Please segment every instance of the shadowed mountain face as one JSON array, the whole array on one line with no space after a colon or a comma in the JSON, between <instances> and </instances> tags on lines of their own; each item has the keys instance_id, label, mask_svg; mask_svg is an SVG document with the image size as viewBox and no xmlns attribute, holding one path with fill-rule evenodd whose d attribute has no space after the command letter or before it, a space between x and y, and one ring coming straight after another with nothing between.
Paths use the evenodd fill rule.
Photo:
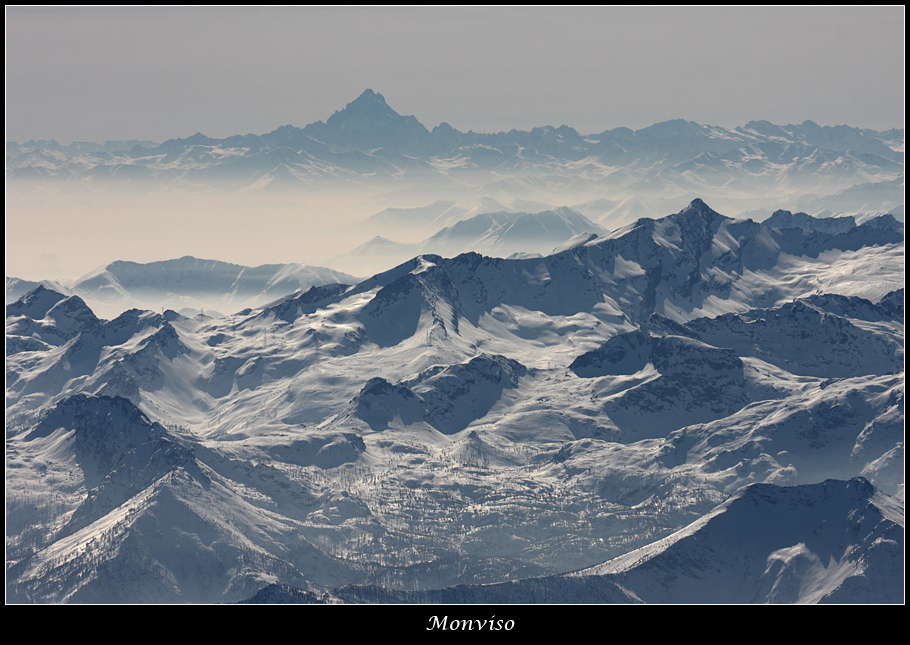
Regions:
<instances>
[{"instance_id":1,"label":"shadowed mountain face","mask_svg":"<svg viewBox=\"0 0 910 645\"><path fill-rule=\"evenodd\" d=\"M416 152L425 147L430 140L430 132L412 116L401 116L388 106L383 96L367 89L360 97L348 104L343 110L337 111L323 124L319 121L302 130L307 135L326 143L332 148L339 151L363 150L375 148L384 148L398 152Z\"/></svg>"},{"instance_id":2,"label":"shadowed mountain face","mask_svg":"<svg viewBox=\"0 0 910 645\"><path fill-rule=\"evenodd\" d=\"M361 282L315 285L218 319L131 309L105 321L81 298L38 286L7 307L7 594L16 602L230 602L262 597L331 602L901 602L902 598L904 365L902 228L867 223L829 230L798 217L779 227L725 217L699 199L671 216L642 219L605 235L581 235L546 257L504 260L470 252L450 259L425 253ZM224 290L230 266L187 259L161 265L112 264L119 285L161 284L160 269L178 284Z\"/></svg>"},{"instance_id":3,"label":"shadowed mountain face","mask_svg":"<svg viewBox=\"0 0 910 645\"><path fill-rule=\"evenodd\" d=\"M424 421L443 434L455 434L486 415L502 396L504 390L518 387L518 379L527 374L527 367L501 356L480 355L466 363L451 365L442 369L433 369L404 384L393 385L380 378L371 379L354 401L355 415L367 422L373 430L385 429L396 417L406 425Z\"/></svg>"},{"instance_id":4,"label":"shadowed mountain face","mask_svg":"<svg viewBox=\"0 0 910 645\"><path fill-rule=\"evenodd\" d=\"M903 508L860 478L847 481L828 480L819 484L787 488L766 484L750 485L697 522L666 539L605 564L565 576L540 577L485 586L467 585L427 591L394 592L372 587L348 587L316 599L293 589L273 590L252 602L276 601L298 603L321 602L376 603L539 603L544 604L597 603L618 604L641 603L769 603L776 604L809 603L902 602L903 588L890 567L901 565L904 541Z\"/></svg>"}]
</instances>

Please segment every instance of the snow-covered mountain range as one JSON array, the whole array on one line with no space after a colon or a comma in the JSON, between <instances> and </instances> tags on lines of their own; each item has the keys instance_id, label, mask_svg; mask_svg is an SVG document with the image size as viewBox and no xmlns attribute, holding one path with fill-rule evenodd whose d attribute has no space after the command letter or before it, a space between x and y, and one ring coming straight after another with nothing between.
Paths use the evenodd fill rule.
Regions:
<instances>
[{"instance_id":1,"label":"snow-covered mountain range","mask_svg":"<svg viewBox=\"0 0 910 645\"><path fill-rule=\"evenodd\" d=\"M819 224L812 218L774 213L774 225L722 216L698 198L671 216L641 219L607 234L575 237L547 256L508 259L468 253L451 258L425 253L365 280L317 285L217 319L132 309L108 320L97 317L80 296L39 286L7 306L7 595L12 602L216 602L289 598L330 602L903 602L904 227L892 218ZM415 149L426 142L416 121L400 122ZM321 126L329 133L357 127L340 113ZM397 119L395 114L377 110L375 119Z\"/></svg>"},{"instance_id":2,"label":"snow-covered mountain range","mask_svg":"<svg viewBox=\"0 0 910 645\"><path fill-rule=\"evenodd\" d=\"M570 207L561 207L536 213L499 211L479 214L459 220L442 228L419 243L401 243L379 236L343 255L332 259L328 263L358 272L368 273L371 267L399 264L419 254L434 254L450 257L471 251L494 257L529 257L546 255L559 246L580 235L595 237L609 232Z\"/></svg>"},{"instance_id":3,"label":"snow-covered mountain range","mask_svg":"<svg viewBox=\"0 0 910 645\"><path fill-rule=\"evenodd\" d=\"M187 256L179 259L146 263L118 261L99 268L73 281L26 281L11 277L6 278L6 304L10 303L40 285L66 295L78 295L97 313L113 317L130 308L141 307L157 309L174 308L187 315L206 312L210 315L222 315L221 311L232 312L248 307L260 306L296 291L327 284L357 281L353 276L327 268L296 264L277 264L249 267L213 260L206 260Z\"/></svg>"},{"instance_id":4,"label":"snow-covered mountain range","mask_svg":"<svg viewBox=\"0 0 910 645\"><path fill-rule=\"evenodd\" d=\"M403 116L390 107L381 94L369 90L328 118L302 128L286 125L264 135L245 134L215 140L200 133L159 143L129 141L98 144L77 142L65 147L53 141L6 142L6 178L85 187L170 185L231 187L232 191L264 188L372 190L432 198L427 201L475 202L479 198L536 200L550 205L592 203L607 193L613 197L611 228L697 196L739 211L786 206L816 213L822 210L894 212L903 206L904 130L876 131L845 126L820 126L810 121L797 125L777 125L757 120L731 130L677 119L634 131L625 127L584 135L566 126L487 134L457 131L445 122L429 130L413 116ZM643 203L630 220L617 220L635 201Z\"/></svg>"}]
</instances>

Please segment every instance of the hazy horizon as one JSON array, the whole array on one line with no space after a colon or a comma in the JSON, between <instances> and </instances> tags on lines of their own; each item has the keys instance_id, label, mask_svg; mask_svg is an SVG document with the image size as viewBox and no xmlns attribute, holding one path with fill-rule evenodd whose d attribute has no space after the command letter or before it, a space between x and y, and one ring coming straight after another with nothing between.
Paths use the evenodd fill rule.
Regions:
<instances>
[{"instance_id":1,"label":"hazy horizon","mask_svg":"<svg viewBox=\"0 0 910 645\"><path fill-rule=\"evenodd\" d=\"M60 143L133 139L159 141L202 133L215 138L247 133L262 134L288 124L300 127L329 117L368 88L383 94L393 108L431 128L445 121L460 131L495 132L565 124L587 135L618 127L637 129L676 118L729 128L755 119L787 124L812 120L822 125L847 125L883 130L903 127L903 7L791 7L355 8L6 7L7 141L54 139Z\"/></svg>"},{"instance_id":2,"label":"hazy horizon","mask_svg":"<svg viewBox=\"0 0 910 645\"><path fill-rule=\"evenodd\" d=\"M567 125L586 136L618 127L639 129L674 118L730 128L763 119L781 125L813 122L885 130L904 127L903 7L422 7L219 7L6 7L6 141L55 140L63 146L75 141L146 140L158 142L202 133L213 138L268 133L285 124L300 127L327 119L369 88L383 95L393 110L414 117L430 130L444 121L459 130L489 133ZM35 188L6 180L6 273L24 279L73 279L117 259L148 263L187 255L248 265L295 262L318 265L365 242L372 235L357 223L388 206L419 206L449 197L427 190L422 194L375 190L276 194L165 187L130 193L111 189ZM597 197L628 198L624 193L548 193L543 189L522 198L567 207ZM747 205L700 193L718 211L731 215L766 204ZM693 194L661 195L662 215L681 209Z\"/></svg>"}]
</instances>

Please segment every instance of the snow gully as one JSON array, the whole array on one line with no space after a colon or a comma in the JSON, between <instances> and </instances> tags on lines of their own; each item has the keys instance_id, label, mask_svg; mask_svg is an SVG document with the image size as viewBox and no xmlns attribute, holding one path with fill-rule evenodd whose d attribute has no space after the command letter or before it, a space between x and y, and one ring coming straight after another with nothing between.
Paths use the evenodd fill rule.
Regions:
<instances>
[{"instance_id":1,"label":"snow gully","mask_svg":"<svg viewBox=\"0 0 910 645\"><path fill-rule=\"evenodd\" d=\"M468 630L509 631L513 629L515 624L515 620L495 620L495 614L488 620L455 620L449 621L448 616L444 616L441 620L438 616L432 616L429 620L429 625L426 629L429 631L436 629L449 630Z\"/></svg>"}]
</instances>

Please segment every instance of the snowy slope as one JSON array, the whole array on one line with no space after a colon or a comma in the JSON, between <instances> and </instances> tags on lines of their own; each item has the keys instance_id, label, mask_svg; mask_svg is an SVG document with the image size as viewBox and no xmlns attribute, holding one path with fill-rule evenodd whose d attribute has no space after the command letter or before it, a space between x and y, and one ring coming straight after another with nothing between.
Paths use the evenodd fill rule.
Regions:
<instances>
[{"instance_id":1,"label":"snowy slope","mask_svg":"<svg viewBox=\"0 0 910 645\"><path fill-rule=\"evenodd\" d=\"M673 535L611 561L567 576L535 578L493 585L465 585L430 591L394 591L356 586L341 588L320 598L295 596L291 589L275 590L252 601L314 602L383 603L649 603L701 604L776 603L903 603L904 514L902 505L859 478L848 481L828 480L818 484L789 487L761 484L747 486L701 519Z\"/></svg>"},{"instance_id":2,"label":"snowy slope","mask_svg":"<svg viewBox=\"0 0 910 645\"><path fill-rule=\"evenodd\" d=\"M834 234L725 218L698 199L679 212L657 220L646 219L592 240L586 236L545 258L507 260L471 253L448 259L427 253L356 284L319 285L219 319L131 309L110 320L97 317L81 298L39 288L7 307L7 509L8 594L18 602L211 602L244 600L270 584L290 585L321 598L346 585L369 585L390 593L558 576L619 558L688 527L752 483L797 486L862 477L903 505L903 242L900 230L862 225ZM762 544L761 558L781 564L763 579L769 589L740 602L817 602L822 596L776 582L808 563L815 589L855 602L870 599L856 578L861 553L889 554L891 546L849 540L832 570L823 554L798 531L784 544ZM501 593L499 600L548 599L549 589L587 588L599 602L679 602L612 583L595 592L590 581L560 578L555 587ZM859 492L829 508L833 518L860 507L869 484L849 484ZM769 564L744 569L755 582ZM892 578L874 588L894 589Z\"/></svg>"},{"instance_id":3,"label":"snowy slope","mask_svg":"<svg viewBox=\"0 0 910 645\"><path fill-rule=\"evenodd\" d=\"M757 483L743 489L703 519L664 540L575 575L607 575L645 602L751 603L804 603L835 602L898 603L903 601L903 581L897 573L903 569L904 514L902 505L859 478L847 481L827 480L819 484L788 487Z\"/></svg>"}]
</instances>

